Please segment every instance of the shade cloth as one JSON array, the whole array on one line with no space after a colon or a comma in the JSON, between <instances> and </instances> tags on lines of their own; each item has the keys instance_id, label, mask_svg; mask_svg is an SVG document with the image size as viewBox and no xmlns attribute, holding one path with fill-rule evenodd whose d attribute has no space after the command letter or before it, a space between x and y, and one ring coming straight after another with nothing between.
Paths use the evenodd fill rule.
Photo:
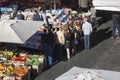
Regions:
<instances>
[{"instance_id":1,"label":"shade cloth","mask_svg":"<svg viewBox=\"0 0 120 80\"><path fill-rule=\"evenodd\" d=\"M13 20L0 20L0 42L14 43L18 43L22 44L26 42L26 40L27 40L38 31L40 26L41 26L45 23L42 21L31 21L21 20L17 21Z\"/></svg>"},{"instance_id":2,"label":"shade cloth","mask_svg":"<svg viewBox=\"0 0 120 80\"><path fill-rule=\"evenodd\" d=\"M54 80L74 80L74 79L77 75L78 74L79 74L85 71L86 70L91 70L97 72L95 73L99 73L97 74L105 80L120 80L120 72L111 71L107 70L94 69L82 68L78 67L74 67L72 68L57 78ZM95 78L94 80L96 80Z\"/></svg>"},{"instance_id":3,"label":"shade cloth","mask_svg":"<svg viewBox=\"0 0 120 80\"><path fill-rule=\"evenodd\" d=\"M120 11L120 0L93 0L93 4L97 10L102 10L115 11Z\"/></svg>"}]
</instances>

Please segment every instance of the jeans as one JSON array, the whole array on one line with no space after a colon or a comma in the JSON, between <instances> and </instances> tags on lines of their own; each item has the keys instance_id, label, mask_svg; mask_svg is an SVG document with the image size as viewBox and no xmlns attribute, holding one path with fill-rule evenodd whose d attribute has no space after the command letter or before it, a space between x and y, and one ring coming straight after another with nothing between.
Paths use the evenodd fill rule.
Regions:
<instances>
[{"instance_id":1,"label":"jeans","mask_svg":"<svg viewBox=\"0 0 120 80\"><path fill-rule=\"evenodd\" d=\"M113 24L112 33L112 37L115 37L116 29L118 29L119 36L120 38L120 25L118 24Z\"/></svg>"},{"instance_id":2,"label":"jeans","mask_svg":"<svg viewBox=\"0 0 120 80\"><path fill-rule=\"evenodd\" d=\"M52 65L52 56L48 56L48 62L49 66Z\"/></svg>"},{"instance_id":3,"label":"jeans","mask_svg":"<svg viewBox=\"0 0 120 80\"><path fill-rule=\"evenodd\" d=\"M49 67L51 64L52 66L52 58L53 60L52 54L52 50L51 46L45 43L42 43L42 46L44 50L44 53L47 57Z\"/></svg>"},{"instance_id":4,"label":"jeans","mask_svg":"<svg viewBox=\"0 0 120 80\"><path fill-rule=\"evenodd\" d=\"M90 35L84 35L84 45L85 49L89 49L90 47Z\"/></svg>"}]
</instances>

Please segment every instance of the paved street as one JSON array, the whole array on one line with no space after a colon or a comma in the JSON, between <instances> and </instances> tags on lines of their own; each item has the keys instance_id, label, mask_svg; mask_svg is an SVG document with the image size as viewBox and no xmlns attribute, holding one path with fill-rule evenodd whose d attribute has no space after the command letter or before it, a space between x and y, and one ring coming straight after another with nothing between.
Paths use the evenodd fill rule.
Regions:
<instances>
[{"instance_id":1,"label":"paved street","mask_svg":"<svg viewBox=\"0 0 120 80\"><path fill-rule=\"evenodd\" d=\"M103 69L107 70L120 71L120 62L119 64L120 58L119 59L120 55L120 40L116 39L118 38L112 39L111 38L111 34L112 20L108 19L106 20L104 20L103 24L101 23L99 27L94 32L91 37L92 38L91 41L91 46L92 48L88 51L84 51L83 47L81 47L81 51L71 58L70 60L66 61L61 61L53 66L49 69L44 72L38 76L35 80L55 80L55 78L56 78L67 71L74 66L76 66L86 68ZM82 43L81 46L83 46Z\"/></svg>"}]
</instances>

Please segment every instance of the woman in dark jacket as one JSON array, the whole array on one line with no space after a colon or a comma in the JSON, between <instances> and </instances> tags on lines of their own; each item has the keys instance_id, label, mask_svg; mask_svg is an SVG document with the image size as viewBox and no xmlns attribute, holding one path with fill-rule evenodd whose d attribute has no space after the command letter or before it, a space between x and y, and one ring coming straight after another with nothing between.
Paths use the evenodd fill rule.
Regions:
<instances>
[{"instance_id":1,"label":"woman in dark jacket","mask_svg":"<svg viewBox=\"0 0 120 80\"><path fill-rule=\"evenodd\" d=\"M64 30L65 42L64 46L66 50L67 55L67 59L70 59L70 48L71 36L69 31L68 28Z\"/></svg>"},{"instance_id":2,"label":"woman in dark jacket","mask_svg":"<svg viewBox=\"0 0 120 80\"><path fill-rule=\"evenodd\" d=\"M47 28L46 30L45 28L44 33L41 37L41 42L43 49L43 53L46 55L48 63L48 67L50 67L51 66L53 61L52 52L53 52L52 47L50 43L52 43L51 38L50 40L51 37L50 32L48 32Z\"/></svg>"}]
</instances>

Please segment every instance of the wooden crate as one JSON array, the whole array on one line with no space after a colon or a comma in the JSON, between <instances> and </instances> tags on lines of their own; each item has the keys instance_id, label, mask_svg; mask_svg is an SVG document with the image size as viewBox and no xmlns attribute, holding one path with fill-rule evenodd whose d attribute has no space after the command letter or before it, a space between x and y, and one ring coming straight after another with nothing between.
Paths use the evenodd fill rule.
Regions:
<instances>
[{"instance_id":1,"label":"wooden crate","mask_svg":"<svg viewBox=\"0 0 120 80\"><path fill-rule=\"evenodd\" d=\"M28 72L24 75L17 75L15 76L15 80L30 80L31 76L30 75L30 70L28 70Z\"/></svg>"},{"instance_id":2,"label":"wooden crate","mask_svg":"<svg viewBox=\"0 0 120 80\"><path fill-rule=\"evenodd\" d=\"M2 79L5 80L15 80L15 77L12 77L6 76Z\"/></svg>"},{"instance_id":3,"label":"wooden crate","mask_svg":"<svg viewBox=\"0 0 120 80\"><path fill-rule=\"evenodd\" d=\"M43 64L41 64L38 66L33 65L31 69L32 73L36 74L34 75L39 75L41 72L42 74Z\"/></svg>"}]
</instances>

